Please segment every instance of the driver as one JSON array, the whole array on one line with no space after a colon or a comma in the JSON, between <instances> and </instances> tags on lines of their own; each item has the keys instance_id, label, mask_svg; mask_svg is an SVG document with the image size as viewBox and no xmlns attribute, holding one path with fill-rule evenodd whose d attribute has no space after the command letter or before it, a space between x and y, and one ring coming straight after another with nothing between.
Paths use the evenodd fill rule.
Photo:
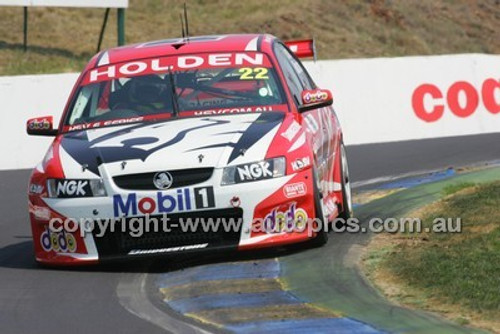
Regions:
<instances>
[{"instance_id":1,"label":"driver","mask_svg":"<svg viewBox=\"0 0 500 334\"><path fill-rule=\"evenodd\" d=\"M156 75L148 75L131 78L127 85L128 85L127 90L128 94L127 99L127 108L139 112L148 114L157 113L172 109L171 93L172 93L168 78L163 79Z\"/></svg>"}]
</instances>

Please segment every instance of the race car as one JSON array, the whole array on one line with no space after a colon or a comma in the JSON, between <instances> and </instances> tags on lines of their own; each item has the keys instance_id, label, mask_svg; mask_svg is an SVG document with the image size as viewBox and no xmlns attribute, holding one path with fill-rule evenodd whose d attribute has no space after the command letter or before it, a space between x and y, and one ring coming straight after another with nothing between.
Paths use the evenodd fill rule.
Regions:
<instances>
[{"instance_id":1,"label":"race car","mask_svg":"<svg viewBox=\"0 0 500 334\"><path fill-rule=\"evenodd\" d=\"M332 106L332 92L316 86L298 57L314 57L314 43L310 40L283 42L269 34L245 34L195 37L163 40L105 50L93 57L80 75L69 98L58 127L54 128L52 116L34 118L27 121L27 134L55 137L42 162L34 168L29 183L29 211L36 259L39 263L61 265L95 263L113 259L207 251L248 250L309 241L320 246L328 241L327 223L339 218L347 219L353 214L348 168L341 127Z\"/></svg>"}]
</instances>

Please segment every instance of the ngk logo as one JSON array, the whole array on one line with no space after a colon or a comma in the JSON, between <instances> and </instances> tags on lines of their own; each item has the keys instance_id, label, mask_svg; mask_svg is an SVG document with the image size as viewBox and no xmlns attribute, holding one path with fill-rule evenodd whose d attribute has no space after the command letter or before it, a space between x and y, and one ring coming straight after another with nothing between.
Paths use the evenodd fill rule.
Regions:
<instances>
[{"instance_id":1,"label":"ngk logo","mask_svg":"<svg viewBox=\"0 0 500 334\"><path fill-rule=\"evenodd\" d=\"M88 181L84 180L66 180L62 181L56 181L56 193L58 197L75 196L82 196L82 197L87 195L87 191L86 187L88 186Z\"/></svg>"},{"instance_id":2,"label":"ngk logo","mask_svg":"<svg viewBox=\"0 0 500 334\"><path fill-rule=\"evenodd\" d=\"M443 115L446 107L457 117L465 118L471 116L477 109L481 103L487 111L493 114L500 114L500 81L496 79L488 78L483 83L480 90L476 89L471 83L464 81L460 81L453 83L445 92L435 85L431 84L423 84L416 88L412 97L412 103L413 109L417 117L427 122L434 122L439 120Z\"/></svg>"},{"instance_id":3,"label":"ngk logo","mask_svg":"<svg viewBox=\"0 0 500 334\"><path fill-rule=\"evenodd\" d=\"M237 167L239 179L238 181L247 181L264 179L273 177L273 172L272 172L270 163L266 161L262 161L264 162L255 163L244 165Z\"/></svg>"}]
</instances>

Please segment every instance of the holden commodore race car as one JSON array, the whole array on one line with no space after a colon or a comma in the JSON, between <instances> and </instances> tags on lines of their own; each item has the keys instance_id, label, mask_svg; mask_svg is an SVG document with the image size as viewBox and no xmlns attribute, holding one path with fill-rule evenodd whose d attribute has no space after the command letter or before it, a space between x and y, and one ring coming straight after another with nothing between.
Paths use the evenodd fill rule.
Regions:
<instances>
[{"instance_id":1,"label":"holden commodore race car","mask_svg":"<svg viewBox=\"0 0 500 334\"><path fill-rule=\"evenodd\" d=\"M27 134L55 137L42 162L34 168L29 184L29 210L36 260L46 264L73 264L94 263L108 259L219 250L247 250L310 241L320 246L328 241L326 225L337 217L349 218L352 213L348 168L341 128L333 109L331 92L317 87L298 58L314 56L314 41L307 40L284 43L270 35L248 35L207 36L156 41L106 50L94 56L80 75L68 101L58 127L54 129L52 116L34 118L27 122ZM214 225L221 220L234 222L232 227ZM202 220L213 226L197 225ZM146 224L152 222L154 229L148 229Z\"/></svg>"}]
</instances>

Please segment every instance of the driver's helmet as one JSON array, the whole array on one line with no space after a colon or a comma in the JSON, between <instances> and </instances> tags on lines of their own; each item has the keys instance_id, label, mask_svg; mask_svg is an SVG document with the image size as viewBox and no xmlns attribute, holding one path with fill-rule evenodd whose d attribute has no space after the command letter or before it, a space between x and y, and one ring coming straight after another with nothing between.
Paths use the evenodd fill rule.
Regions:
<instances>
[{"instance_id":1,"label":"driver's helmet","mask_svg":"<svg viewBox=\"0 0 500 334\"><path fill-rule=\"evenodd\" d=\"M130 80L130 86L128 91L129 97L129 101L135 104L142 105L158 109L165 108L168 104L169 95L170 93L167 81L156 75L147 75L145 76L135 77Z\"/></svg>"}]
</instances>

